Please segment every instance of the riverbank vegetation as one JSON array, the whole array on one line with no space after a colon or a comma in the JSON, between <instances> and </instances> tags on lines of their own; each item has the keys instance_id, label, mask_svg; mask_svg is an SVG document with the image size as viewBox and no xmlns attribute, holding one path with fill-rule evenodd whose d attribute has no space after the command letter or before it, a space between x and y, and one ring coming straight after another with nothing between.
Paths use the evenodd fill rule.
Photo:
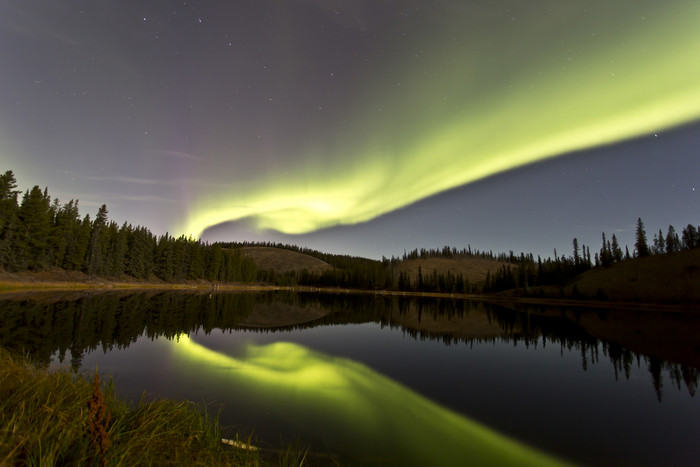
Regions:
<instances>
[{"instance_id":1,"label":"riverbank vegetation","mask_svg":"<svg viewBox=\"0 0 700 467\"><path fill-rule=\"evenodd\" d=\"M649 285L634 280L629 274L638 267L657 268L680 275L675 278L681 283L692 283L698 271L692 267L695 256L689 254L700 247L700 227L689 224L678 233L673 226L655 233L650 245L641 217L637 220L636 240L631 252L628 246L621 246L614 233L610 238L603 231L599 251L572 239L572 255L559 254L555 249L553 258L536 258L530 253L496 253L467 248L415 249L400 256L378 260L326 253L292 245L252 242L211 244L183 236L176 238L168 234L156 236L145 227L110 221L106 205L102 205L93 219L88 214L80 218L77 199L62 204L38 186L24 192L20 202L14 173L8 171L0 176L0 272L18 273L51 271L53 275L67 273L81 273L97 285L107 279L111 282L151 284L195 283L252 283L286 286L330 287L449 294L491 294L607 300L645 300L644 295L660 301L696 302L700 292L694 289L673 296L658 287L657 293L645 295ZM594 280L582 280L587 276L607 277L593 288ZM625 282L623 294L608 285ZM664 258L644 263L639 261L649 257Z\"/></svg>"},{"instance_id":2,"label":"riverbank vegetation","mask_svg":"<svg viewBox=\"0 0 700 467\"><path fill-rule=\"evenodd\" d=\"M215 417L203 407L187 401L179 402L168 400L147 401L143 399L132 407L116 398L111 384L100 383L98 375L92 382L77 374L67 371L52 371L37 367L1 348L0 351L0 465L252 465L261 465L259 452L252 450L233 447L222 443L222 433Z\"/></svg>"}]
</instances>

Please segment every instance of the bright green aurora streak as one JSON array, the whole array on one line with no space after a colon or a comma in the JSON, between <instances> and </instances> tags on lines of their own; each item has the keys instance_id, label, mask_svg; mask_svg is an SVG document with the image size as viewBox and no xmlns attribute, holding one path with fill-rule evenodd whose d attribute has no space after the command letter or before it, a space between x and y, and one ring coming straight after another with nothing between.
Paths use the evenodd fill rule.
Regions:
<instances>
[{"instance_id":1,"label":"bright green aurora streak","mask_svg":"<svg viewBox=\"0 0 700 467\"><path fill-rule=\"evenodd\" d=\"M514 2L513 21L506 26L486 14L473 21L466 12L445 25L441 34L433 30L423 39L424 55L412 60L409 52L395 54L401 63L386 67L381 78L369 80L366 88L342 137L328 137L328 141L310 143L303 167L281 167L277 175L230 184L231 188L196 194L181 233L200 235L206 228L225 222L254 217L257 227L296 235L336 225L363 222L436 194L507 170L577 150L616 142L700 119L700 1L675 1L672 5L648 1L609 2L605 1L550 3L549 13L533 7L543 2Z\"/></svg>"},{"instance_id":2,"label":"bright green aurora streak","mask_svg":"<svg viewBox=\"0 0 700 467\"><path fill-rule=\"evenodd\" d=\"M467 460L469 465L561 465L558 461L501 435L477 423L437 405L389 379L356 362L324 355L291 343L277 343L264 346L249 346L245 358L240 360L204 347L182 334L174 345L178 369L187 374L189 381L206 381L208 386L216 385L238 391L242 388L251 396L245 400L247 404L258 404L263 411L272 412L307 432L322 438L331 451L351 456L353 462L390 463L398 465L464 465Z\"/></svg>"}]
</instances>

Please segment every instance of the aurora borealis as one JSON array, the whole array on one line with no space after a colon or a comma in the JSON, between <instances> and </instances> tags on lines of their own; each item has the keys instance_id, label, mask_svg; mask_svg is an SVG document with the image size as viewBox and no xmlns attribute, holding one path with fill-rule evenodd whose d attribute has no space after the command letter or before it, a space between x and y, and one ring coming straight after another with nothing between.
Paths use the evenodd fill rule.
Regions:
<instances>
[{"instance_id":1,"label":"aurora borealis","mask_svg":"<svg viewBox=\"0 0 700 467\"><path fill-rule=\"evenodd\" d=\"M574 236L594 246L602 230L615 231L623 243L630 243L633 222L641 215L650 230L693 222L700 203L695 187L699 159L693 158L700 108L700 31L696 28L700 4L683 0L670 7L650 0L613 2L358 1L354 2L301 0L292 2L78 2L64 3L7 1L0 5L0 59L5 65L0 75L0 153L6 166L16 172L19 182L46 185L63 200L80 199L81 212L91 212L105 202L113 219L144 225L158 233L203 235L206 240L276 240L339 252L377 257L413 248L448 244L498 250L512 248L551 254L551 247L568 248ZM505 231L517 224L517 239Z\"/></svg>"},{"instance_id":2,"label":"aurora borealis","mask_svg":"<svg viewBox=\"0 0 700 467\"><path fill-rule=\"evenodd\" d=\"M651 19L630 17L624 8L605 6L583 31L562 32L560 44L542 44L538 34L525 32L535 26L527 16L503 48L529 54L538 47L542 59L507 57L494 61L500 52L482 44L473 45L471 34L464 37L452 29L450 66L439 70L427 86L413 78L425 76L426 65L396 65L395 82L404 77L410 82L399 92L388 85L388 117L379 119L380 132L365 131L364 143L341 143L310 154L312 161L322 161L326 156L337 162L318 170L313 163L302 164L302 168L252 190L215 193L199 203L188 218L184 232L200 233L205 227L254 215L260 227L298 234L340 224L362 222L434 194L512 168L579 149L614 142L700 117L700 63L694 57L700 56L700 32L692 24L700 15L700 5L688 3L688 10L664 8L650 13ZM481 72L490 77L508 76L502 83L482 82L471 76ZM448 43L446 38L430 39L435 44ZM553 13L548 24L564 19ZM668 69L684 70L669 76ZM596 38L595 29L604 39ZM371 121L370 116L358 120Z\"/></svg>"}]
</instances>

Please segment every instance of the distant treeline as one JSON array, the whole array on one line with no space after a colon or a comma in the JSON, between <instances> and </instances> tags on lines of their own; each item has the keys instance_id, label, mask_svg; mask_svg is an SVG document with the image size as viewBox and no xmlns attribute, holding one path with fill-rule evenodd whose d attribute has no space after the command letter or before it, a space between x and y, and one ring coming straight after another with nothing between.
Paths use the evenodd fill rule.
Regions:
<instances>
[{"instance_id":1,"label":"distant treeline","mask_svg":"<svg viewBox=\"0 0 700 467\"><path fill-rule=\"evenodd\" d=\"M313 273L306 270L298 271L279 272L272 270L258 270L258 281L288 286L299 285L322 287L334 287L368 289L394 289L393 276L390 262L385 259L381 261L366 258L326 253L304 247L280 243L264 242L247 242L240 242L220 243L225 248L258 247L270 247L284 249L308 255L324 261L334 268L318 273Z\"/></svg>"},{"instance_id":2,"label":"distant treeline","mask_svg":"<svg viewBox=\"0 0 700 467\"><path fill-rule=\"evenodd\" d=\"M12 171L6 171L0 178L0 267L10 272L42 270L53 267L71 271L80 271L92 276L115 277L126 275L142 279L157 278L167 281L206 279L212 281L252 281L256 279L256 268L254 262L241 254L240 249L224 249L220 244L208 244L182 236L175 238L166 234L157 238L146 228L125 223L120 226L113 221L108 221L106 205L102 205L93 220L88 213L81 220L76 199L60 205L59 199L51 200L46 188L42 191L37 185L26 191L18 203L19 191Z\"/></svg>"},{"instance_id":3,"label":"distant treeline","mask_svg":"<svg viewBox=\"0 0 700 467\"><path fill-rule=\"evenodd\" d=\"M81 219L78 210L78 201L71 200L63 205L36 186L24 193L20 202L15 177L11 170L0 176L0 268L9 271L36 271L54 267L96 276L115 277L126 275L142 279L157 278L170 282L202 279L225 282L260 282L278 285L303 285L308 286L451 293L491 293L511 289L550 285L564 285L574 277L594 267L609 267L614 263L637 257L672 253L700 247L700 228L689 224L678 235L673 226L669 226L666 235L659 229L649 246L642 220L638 218L635 243L632 254L626 245L623 251L614 233L610 239L602 232L602 247L592 257L590 246L582 245L574 237L571 256L560 255L554 249L554 258L534 258L532 254L496 253L467 248L415 249L400 256L379 260L325 253L304 247L270 242L206 243L183 236L176 238L167 234L157 237L146 228L125 223L120 226L107 218L107 206L102 204L93 221L88 214ZM411 277L405 272L397 273L399 264L408 261L435 258L465 258L469 257L491 259L504 263L495 273L488 273L484 281L472 283L462 275L435 270L425 271L419 266L417 277ZM322 272L311 272L307 270L282 272L258 269L253 261L241 252L241 247L258 246L282 248L315 257L334 267Z\"/></svg>"},{"instance_id":4,"label":"distant treeline","mask_svg":"<svg viewBox=\"0 0 700 467\"><path fill-rule=\"evenodd\" d=\"M626 245L624 254L615 234L609 240L603 231L600 250L592 255L590 247L579 243L577 237L572 240L572 256L560 255L554 248L554 258L543 259L538 255L536 261L532 253L515 255L513 251L497 254L472 249L470 245L462 250L447 246L437 249L416 249L404 253L401 258L393 256L389 259L385 257L380 261L341 255L328 254L304 247L272 242L255 242L225 243L225 247L271 247L285 249L313 256L328 263L336 269L318 273L289 271L284 273L262 270L257 272L259 280L280 285L300 285L326 287L336 287L446 293L491 293L518 288L525 289L538 286L562 286L578 275L596 267L609 267L615 263L639 257L674 253L700 247L700 228L689 224L683 229L680 238L671 224L665 236L661 230L654 234L652 244L648 245L644 224L640 217L637 221L635 246L632 254ZM484 282L472 283L462 275L434 270L425 272L419 265L417 277L412 279L407 272L394 273L400 263L406 261L437 258L464 258L469 257L490 259L504 263L495 273L488 272Z\"/></svg>"},{"instance_id":5,"label":"distant treeline","mask_svg":"<svg viewBox=\"0 0 700 467\"><path fill-rule=\"evenodd\" d=\"M548 258L544 261L538 256L536 263L531 255L514 256L511 251L507 266L503 266L497 273L487 276L483 289L484 292L494 292L518 288L547 285L563 285L578 275L595 267L608 267L617 262L654 255L671 254L700 247L700 228L689 224L683 229L681 239L670 224L666 235L660 230L654 234L652 245L648 244L646 231L642 220L638 217L634 250L631 255L626 245L624 254L615 235L608 239L603 231L600 251L595 253L592 260L590 248L584 245L580 247L577 238L572 239L573 255L569 257L561 256L554 249L554 259Z\"/></svg>"}]
</instances>

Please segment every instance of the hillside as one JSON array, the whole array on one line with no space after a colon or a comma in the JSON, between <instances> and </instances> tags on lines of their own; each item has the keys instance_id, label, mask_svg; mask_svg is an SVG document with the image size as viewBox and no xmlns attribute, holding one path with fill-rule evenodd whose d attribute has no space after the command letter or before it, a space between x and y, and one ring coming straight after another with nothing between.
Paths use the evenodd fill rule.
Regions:
<instances>
[{"instance_id":1,"label":"hillside","mask_svg":"<svg viewBox=\"0 0 700 467\"><path fill-rule=\"evenodd\" d=\"M298 271L305 269L311 272L322 272L329 269L333 269L331 265L321 260L308 255L281 248L269 247L243 247L242 252L256 263L258 269L267 270L273 270L277 272Z\"/></svg>"},{"instance_id":2,"label":"hillside","mask_svg":"<svg viewBox=\"0 0 700 467\"><path fill-rule=\"evenodd\" d=\"M575 283L580 293L595 297L599 289L610 299L619 301L634 300L654 302L664 301L681 302L700 302L700 248L667 255L657 255L625 261L615 264L609 268L600 268L589 271L578 278Z\"/></svg>"},{"instance_id":3,"label":"hillside","mask_svg":"<svg viewBox=\"0 0 700 467\"><path fill-rule=\"evenodd\" d=\"M671 254L656 255L619 262L608 268L596 268L582 274L562 290L566 296L578 296L582 298L601 298L616 301L636 301L658 303L700 303L700 248ZM554 296L561 295L562 289L551 287L533 288L536 295L541 290L544 295Z\"/></svg>"},{"instance_id":4,"label":"hillside","mask_svg":"<svg viewBox=\"0 0 700 467\"><path fill-rule=\"evenodd\" d=\"M486 277L488 272L492 273L502 267L505 263L493 259L489 259L475 256L463 256L459 255L451 258L440 257L436 258L423 258L401 261L394 267L394 279L397 283L400 273L408 272L412 285L417 280L418 274L418 269L420 266L423 277L429 276L435 269L440 274L447 274L448 271L454 275L460 274L472 284L476 284L482 282Z\"/></svg>"}]
</instances>

